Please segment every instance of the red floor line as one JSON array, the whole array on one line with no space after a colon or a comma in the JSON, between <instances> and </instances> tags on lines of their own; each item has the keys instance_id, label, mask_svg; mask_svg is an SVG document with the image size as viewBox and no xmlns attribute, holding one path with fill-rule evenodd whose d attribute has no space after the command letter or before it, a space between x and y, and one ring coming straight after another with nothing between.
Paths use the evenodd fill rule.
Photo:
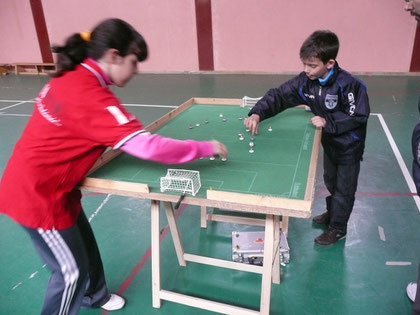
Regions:
<instances>
[{"instance_id":1,"label":"red floor line","mask_svg":"<svg viewBox=\"0 0 420 315\"><path fill-rule=\"evenodd\" d=\"M148 261L151 256L151 248L149 245L149 247L138 262L131 271L129 276L127 276L123 282L121 284L117 292L118 295L123 295L124 292L129 288L131 284L137 276L146 262ZM169 231L169 227L170 226L166 225L160 236L160 241L161 241L165 238ZM181 205L179 209L176 211L175 216L177 219L182 213L186 207L186 205ZM105 315L109 313L109 311L103 310L101 314L101 315Z\"/></svg>"},{"instance_id":2,"label":"red floor line","mask_svg":"<svg viewBox=\"0 0 420 315\"><path fill-rule=\"evenodd\" d=\"M402 196L403 194L404 193L394 192L359 192L361 193L356 193L356 196Z\"/></svg>"}]
</instances>

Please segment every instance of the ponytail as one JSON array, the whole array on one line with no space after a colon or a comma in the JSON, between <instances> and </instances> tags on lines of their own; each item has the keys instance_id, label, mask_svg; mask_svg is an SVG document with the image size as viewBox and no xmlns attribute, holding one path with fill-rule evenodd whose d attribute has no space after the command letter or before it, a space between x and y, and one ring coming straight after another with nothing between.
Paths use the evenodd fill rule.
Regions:
<instances>
[{"instance_id":1,"label":"ponytail","mask_svg":"<svg viewBox=\"0 0 420 315\"><path fill-rule=\"evenodd\" d=\"M75 66L81 63L88 55L88 42L83 39L78 32L67 39L64 46L53 46L52 51L57 54L56 66L57 68L56 72L51 75L54 77L58 77L62 75L65 71L69 71L74 70Z\"/></svg>"}]
</instances>

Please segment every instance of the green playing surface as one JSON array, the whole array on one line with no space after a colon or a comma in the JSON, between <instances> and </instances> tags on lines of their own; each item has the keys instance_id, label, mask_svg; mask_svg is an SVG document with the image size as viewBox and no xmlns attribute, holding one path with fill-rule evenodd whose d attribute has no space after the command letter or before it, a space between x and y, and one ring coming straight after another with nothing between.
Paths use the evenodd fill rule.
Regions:
<instances>
[{"instance_id":1,"label":"green playing surface","mask_svg":"<svg viewBox=\"0 0 420 315\"><path fill-rule=\"evenodd\" d=\"M212 160L205 158L189 163L178 165L165 165L148 161L144 161L123 153L89 176L90 177L141 183L147 184L151 192L160 192L160 177L165 176L168 168L195 170L199 170L202 186L196 196L205 198L207 189L295 199L304 199L315 133L315 128L310 122L311 113L301 108L288 109L274 117L261 122L258 135L254 136L254 152L250 153L251 134L245 130L243 119L247 117L249 109L233 105L216 105L194 104L153 132L161 135L178 139L208 140L215 139L225 144L229 152L228 161L223 161L219 159ZM244 137L240 141L240 132Z\"/></svg>"}]
</instances>

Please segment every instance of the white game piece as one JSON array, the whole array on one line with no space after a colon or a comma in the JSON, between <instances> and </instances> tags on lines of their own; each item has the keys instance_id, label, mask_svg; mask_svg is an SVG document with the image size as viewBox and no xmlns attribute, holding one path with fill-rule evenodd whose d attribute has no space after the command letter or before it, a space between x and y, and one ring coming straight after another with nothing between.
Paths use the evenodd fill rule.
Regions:
<instances>
[{"instance_id":1,"label":"white game piece","mask_svg":"<svg viewBox=\"0 0 420 315\"><path fill-rule=\"evenodd\" d=\"M254 140L254 136L251 136L250 140L253 141Z\"/></svg>"},{"instance_id":2,"label":"white game piece","mask_svg":"<svg viewBox=\"0 0 420 315\"><path fill-rule=\"evenodd\" d=\"M189 128L189 129L193 129L193 127L190 123Z\"/></svg>"},{"instance_id":3,"label":"white game piece","mask_svg":"<svg viewBox=\"0 0 420 315\"><path fill-rule=\"evenodd\" d=\"M272 127L270 126L269 125L268 131L271 132L272 131Z\"/></svg>"},{"instance_id":4,"label":"white game piece","mask_svg":"<svg viewBox=\"0 0 420 315\"><path fill-rule=\"evenodd\" d=\"M249 153L254 153L254 150L251 148L249 151Z\"/></svg>"},{"instance_id":5,"label":"white game piece","mask_svg":"<svg viewBox=\"0 0 420 315\"><path fill-rule=\"evenodd\" d=\"M215 156L214 158L213 156L209 158L211 161L215 160Z\"/></svg>"},{"instance_id":6,"label":"white game piece","mask_svg":"<svg viewBox=\"0 0 420 315\"><path fill-rule=\"evenodd\" d=\"M224 121L222 122L224 122L228 121L227 120L224 116L222 120Z\"/></svg>"},{"instance_id":7,"label":"white game piece","mask_svg":"<svg viewBox=\"0 0 420 315\"><path fill-rule=\"evenodd\" d=\"M222 161L224 162L228 160L225 158L221 158L221 162Z\"/></svg>"},{"instance_id":8,"label":"white game piece","mask_svg":"<svg viewBox=\"0 0 420 315\"><path fill-rule=\"evenodd\" d=\"M249 132L250 130L251 129L246 129L246 132Z\"/></svg>"},{"instance_id":9,"label":"white game piece","mask_svg":"<svg viewBox=\"0 0 420 315\"><path fill-rule=\"evenodd\" d=\"M222 118L223 116L222 112L221 114L220 112L219 117Z\"/></svg>"},{"instance_id":10,"label":"white game piece","mask_svg":"<svg viewBox=\"0 0 420 315\"><path fill-rule=\"evenodd\" d=\"M205 123L207 124L209 122L206 118Z\"/></svg>"},{"instance_id":11,"label":"white game piece","mask_svg":"<svg viewBox=\"0 0 420 315\"><path fill-rule=\"evenodd\" d=\"M249 145L251 148L254 147L254 143L251 141L249 144Z\"/></svg>"},{"instance_id":12,"label":"white game piece","mask_svg":"<svg viewBox=\"0 0 420 315\"><path fill-rule=\"evenodd\" d=\"M196 125L197 127L201 125L197 122Z\"/></svg>"},{"instance_id":13,"label":"white game piece","mask_svg":"<svg viewBox=\"0 0 420 315\"><path fill-rule=\"evenodd\" d=\"M240 139L238 140L243 141L244 139L244 137L242 136L238 138Z\"/></svg>"},{"instance_id":14,"label":"white game piece","mask_svg":"<svg viewBox=\"0 0 420 315\"><path fill-rule=\"evenodd\" d=\"M243 120L243 117L238 117L239 120Z\"/></svg>"}]
</instances>

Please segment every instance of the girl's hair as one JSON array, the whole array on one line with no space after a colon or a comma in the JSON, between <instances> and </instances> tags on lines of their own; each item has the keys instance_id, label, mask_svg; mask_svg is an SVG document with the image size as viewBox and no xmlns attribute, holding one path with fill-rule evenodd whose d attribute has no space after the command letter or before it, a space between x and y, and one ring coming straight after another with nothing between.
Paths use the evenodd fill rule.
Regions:
<instances>
[{"instance_id":1,"label":"girl's hair","mask_svg":"<svg viewBox=\"0 0 420 315\"><path fill-rule=\"evenodd\" d=\"M51 75L57 77L61 76L64 72L74 70L75 66L88 57L97 60L103 56L108 49L113 48L117 50L120 56L125 56L132 53L136 54L138 62L144 61L148 55L147 45L141 34L136 31L133 27L124 21L119 19L114 18L105 20L96 26L92 32L89 41L85 41L79 33L73 34L68 38L63 46L53 46L52 51L57 54L57 71Z\"/></svg>"},{"instance_id":2,"label":"girl's hair","mask_svg":"<svg viewBox=\"0 0 420 315\"><path fill-rule=\"evenodd\" d=\"M336 34L328 30L318 30L311 34L304 42L301 47L300 52L300 58L303 59L314 57L318 58L325 64L331 59L336 59L338 53L339 47L339 40Z\"/></svg>"}]
</instances>

